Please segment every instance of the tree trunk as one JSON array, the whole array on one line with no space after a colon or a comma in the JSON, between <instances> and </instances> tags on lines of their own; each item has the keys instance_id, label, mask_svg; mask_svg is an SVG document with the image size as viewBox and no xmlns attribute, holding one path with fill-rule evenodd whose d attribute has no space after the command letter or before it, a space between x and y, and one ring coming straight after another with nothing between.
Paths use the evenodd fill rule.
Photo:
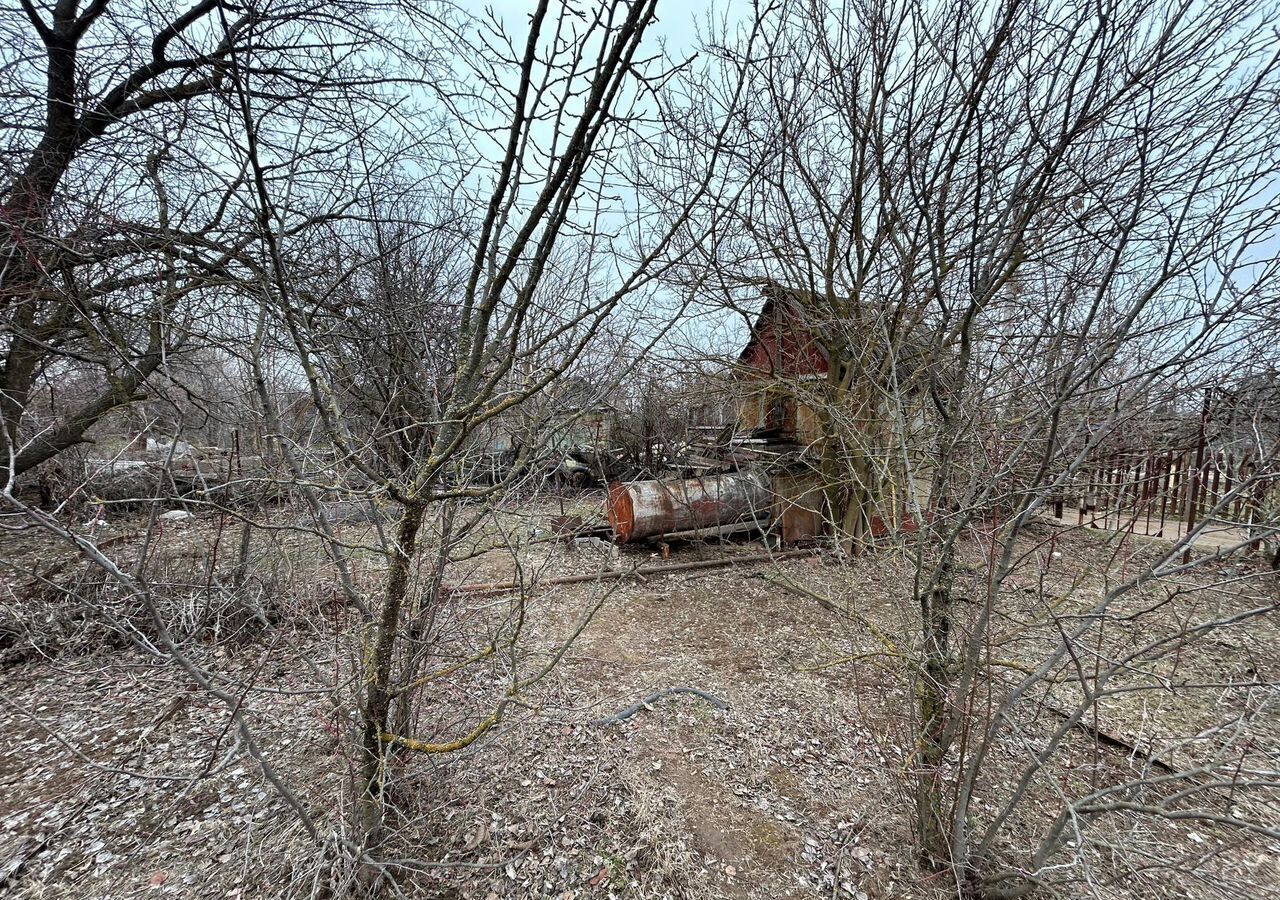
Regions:
<instances>
[{"instance_id":1,"label":"tree trunk","mask_svg":"<svg viewBox=\"0 0 1280 900\"><path fill-rule=\"evenodd\" d=\"M917 750L917 776L915 788L916 816L923 862L932 869L944 869L952 865L950 828L946 824L949 818L944 809L944 791L943 762L950 744L950 703L952 670L950 648L952 617L953 549L947 548L939 564L937 580L920 597L923 632L923 651L918 694L920 735Z\"/></svg>"},{"instance_id":2,"label":"tree trunk","mask_svg":"<svg viewBox=\"0 0 1280 900\"><path fill-rule=\"evenodd\" d=\"M387 731L393 692L389 683L402 611L409 593L411 573L424 512L421 503L406 504L397 530L395 542L389 553L389 566L382 606L363 655L364 671L368 679L362 704L361 761L358 786L357 825L365 850L375 850L384 840L384 800L386 756L382 736Z\"/></svg>"}]
</instances>

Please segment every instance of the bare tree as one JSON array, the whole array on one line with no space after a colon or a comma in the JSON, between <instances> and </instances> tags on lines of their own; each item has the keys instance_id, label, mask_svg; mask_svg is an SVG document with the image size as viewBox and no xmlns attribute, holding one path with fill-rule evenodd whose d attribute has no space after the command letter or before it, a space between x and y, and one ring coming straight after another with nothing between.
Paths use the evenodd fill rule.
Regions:
<instances>
[{"instance_id":1,"label":"bare tree","mask_svg":"<svg viewBox=\"0 0 1280 900\"><path fill-rule=\"evenodd\" d=\"M5 328L0 350L0 411L6 443L0 479L8 481L85 440L103 416L146 395L152 375L176 353L201 347L254 267L254 233L243 207L246 172L232 160L228 71L233 57L252 70L258 95L271 101L276 122L305 109L312 122L362 96L370 109L378 105L376 85L388 81L367 58L378 46L380 8L274 0L234 7L208 0L175 11L129 0L21 2L21 12L3 21L4 141L0 157L0 308ZM32 420L28 414L34 391L75 371L93 375L96 389L50 419ZM294 152L325 159L322 134L307 135L313 145L300 148L297 133L277 141L270 140L279 160ZM330 204L310 207L314 221L336 214L344 201L330 196ZM325 45L311 43L322 32Z\"/></svg>"},{"instance_id":2,"label":"bare tree","mask_svg":"<svg viewBox=\"0 0 1280 900\"><path fill-rule=\"evenodd\" d=\"M309 840L342 872L335 888L388 886L419 864L397 859L401 776L414 756L476 750L525 712L608 595L617 573L602 559L597 583L574 619L534 636L541 547L563 536L535 530L529 511L555 452L606 404L632 416L636 460L656 470L691 426L655 349L691 305L778 318L783 350L764 366L723 359L711 371L772 402L803 408L815 427L796 457L811 463L838 554L849 561L881 546L907 560L902 637L844 610L863 647L848 663L888 666L912 698L891 729L913 737L902 764L904 794L926 866L954 879L958 892L1005 898L1157 865L1162 830L1192 821L1218 839L1271 840L1278 769L1266 742L1277 690L1256 672L1195 669L1187 650L1248 644L1250 628L1277 608L1274 577L1247 552L1276 538L1275 342L1279 62L1265 16L1250 3L777 2L682 60L652 51L657 1L538 2L516 33L493 14L471 18L446 6L199 2L176 16L124 1L23 8L5 23L0 413L6 437L3 527L40 527L88 561L74 581L31 567L28 583L84 608L153 658L176 666L225 709L229 729L294 812ZM333 827L290 786L250 726L256 675L233 683L192 649L196 637L271 627L289 589L327 598L305 612L333 650L333 672L312 671L346 769L348 824ZM19 496L18 477L132 414L174 438L210 432L221 417L263 436L253 470L231 454L217 483L256 494L258 505L233 502L196 461L182 509L166 512L158 488L144 499L138 532L119 556L102 536L98 513L81 526L52 495L43 511ZM1111 560L1096 570L1062 574L1056 542L1076 525L1045 513L1074 491L1112 504L1090 532ZM180 579L159 571L162 516L212 511L212 547ZM1155 471L1115 463L1136 441L1153 445L1175 433L1206 452L1194 465ZM1172 542L1138 545L1145 490L1177 494L1188 513ZM285 578L253 577L250 560L282 546L270 565L294 565L286 539L299 538L316 563ZM467 584L475 560L495 561L511 582ZM1193 700L1193 715L1175 720L1161 703L1170 693ZM1221 453L1247 462L1204 486ZM159 469L173 483L178 440ZM1220 529L1220 552L1206 552L1207 532Z\"/></svg>"},{"instance_id":3,"label":"bare tree","mask_svg":"<svg viewBox=\"0 0 1280 900\"><path fill-rule=\"evenodd\" d=\"M431 219L409 208L398 226L376 195L385 184L369 183L372 257L328 275L296 269L308 259L292 245L287 211L267 181L265 162L256 149L253 71L232 66L231 79L240 100L261 235L270 265L261 286L264 307L288 338L344 477L392 505L393 532L386 541L387 573L372 598L352 598L367 611L368 626L361 640L359 671L369 673L359 686L359 834L366 850L383 844L389 756L399 751L446 752L468 746L506 718L565 651L531 667L516 652L523 616L516 605L503 638L474 648L470 657L431 672L434 648L424 642L424 624L441 612L440 577L456 537L473 531L486 512L459 512L461 502L492 499L520 481L537 455L527 444L506 472L490 485L454 480L485 428L547 390L578 360L609 316L701 243L711 224L688 215L715 179L719 154L714 146L682 189L681 207L666 209L664 227L645 233L651 211L618 204L613 196L637 178L629 167L645 165L635 147L667 124L645 121L653 106L647 99L666 76L661 59L646 61L640 49L656 11L652 0L601 4L580 21L576 10L540 2L520 43L491 21L465 58L486 101L477 109L463 109L457 96L445 100L461 117L457 125L482 146L488 132L499 136L492 163L470 172L459 166L448 206L462 211L444 246L465 264L415 265L413 259L432 228ZM507 688L465 733L424 739L403 733L418 699L442 673L495 658L503 664ZM427 533L438 563L420 586L417 561ZM332 328L330 313L350 324ZM440 203L437 190L427 192L427 202Z\"/></svg>"},{"instance_id":4,"label":"bare tree","mask_svg":"<svg viewBox=\"0 0 1280 900\"><path fill-rule=\"evenodd\" d=\"M1150 387L1175 376L1180 391L1219 381L1236 358L1239 327L1273 299L1275 211L1261 201L1275 189L1276 54L1252 3L1213 9L1111 3L1089 8L1015 3L787 5L763 41L770 51L752 72L732 186L711 199L733 219L688 273L717 272L716 301L739 306L766 284L829 362L820 381L801 383L781 371L773 380L817 413L830 518L850 550L868 544L868 520L904 501L921 529L914 543L919 638L902 663L916 690L915 819L924 857L987 896L1017 895L1047 879L1070 829L1076 839L1115 804L1059 795L1065 811L1028 861L998 842L1014 810L1024 810L1064 738L1109 697L1109 681L1139 657L1164 659L1186 643L1275 610L1273 599L1230 614L1205 616L1085 675L1084 659L1101 660L1099 648L1085 648L1119 617L1141 618L1158 604L1134 609L1121 602L1155 578L1175 579L1187 538L1064 621L1048 608L1040 613L1061 626L1046 654L1010 684L994 650L1005 635L994 624L1016 616L1010 574L1025 564L1027 529L1103 442L1149 412ZM1048 741L1025 739L1026 768L997 816L984 819L976 802L996 749L1013 738L1026 704L1073 676L1079 693ZM1176 792L1129 808L1158 815L1202 817L1272 834L1259 820L1180 809ZM1208 762L1173 766L1178 785L1221 783L1225 743ZM1274 444L1253 447L1260 466L1232 491L1238 498L1275 478ZM984 576L961 589L959 553L986 546ZM1152 784L1149 770L1101 792L1129 796ZM1262 791L1274 778L1273 768L1254 759L1251 784Z\"/></svg>"}]
</instances>

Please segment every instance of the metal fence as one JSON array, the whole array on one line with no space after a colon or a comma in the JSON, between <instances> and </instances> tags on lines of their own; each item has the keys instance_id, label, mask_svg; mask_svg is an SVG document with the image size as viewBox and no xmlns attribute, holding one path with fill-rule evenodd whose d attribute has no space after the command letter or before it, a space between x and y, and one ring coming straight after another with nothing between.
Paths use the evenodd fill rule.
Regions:
<instances>
[{"instance_id":1,"label":"metal fence","mask_svg":"<svg viewBox=\"0 0 1280 900\"><path fill-rule=\"evenodd\" d=\"M1175 539L1195 531L1197 523L1218 528L1243 528L1251 537L1264 519L1265 505L1274 486L1275 473L1254 456L1223 449L1213 449L1200 442L1195 448L1130 450L1110 453L1085 469L1076 484L1078 524Z\"/></svg>"}]
</instances>

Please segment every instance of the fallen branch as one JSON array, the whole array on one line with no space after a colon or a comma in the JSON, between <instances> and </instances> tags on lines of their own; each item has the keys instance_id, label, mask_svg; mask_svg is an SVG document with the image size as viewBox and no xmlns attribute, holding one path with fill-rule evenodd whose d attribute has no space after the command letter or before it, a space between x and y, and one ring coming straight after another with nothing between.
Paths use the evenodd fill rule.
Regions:
<instances>
[{"instance_id":1,"label":"fallen branch","mask_svg":"<svg viewBox=\"0 0 1280 900\"><path fill-rule=\"evenodd\" d=\"M1104 731L1090 724L1082 718L1075 722L1074 726L1087 734L1097 742L1112 749L1123 751L1130 757L1135 757L1146 762L1152 767L1170 774L1176 774L1177 770L1169 764L1135 745L1113 734ZM1072 720L1072 715L1046 702L1040 707L1066 721Z\"/></svg>"},{"instance_id":2,"label":"fallen branch","mask_svg":"<svg viewBox=\"0 0 1280 900\"><path fill-rule=\"evenodd\" d=\"M771 562L778 560L813 555L815 550L796 550L777 553L747 554L712 560L702 560L663 566L643 566L621 571L606 570L590 574L565 576L543 579L531 583L511 582L487 583L456 586L452 590L481 595L507 593L538 586L564 585L635 578L643 580L683 572Z\"/></svg>"},{"instance_id":3,"label":"fallen branch","mask_svg":"<svg viewBox=\"0 0 1280 900\"><path fill-rule=\"evenodd\" d=\"M729 703L715 696L695 688L685 687L674 687L655 692L642 700L612 715L593 720L589 724L596 726L603 726L619 723L650 707L652 703L663 697L678 694L689 694L702 698L711 704L715 709L724 710L729 709Z\"/></svg>"}]
</instances>

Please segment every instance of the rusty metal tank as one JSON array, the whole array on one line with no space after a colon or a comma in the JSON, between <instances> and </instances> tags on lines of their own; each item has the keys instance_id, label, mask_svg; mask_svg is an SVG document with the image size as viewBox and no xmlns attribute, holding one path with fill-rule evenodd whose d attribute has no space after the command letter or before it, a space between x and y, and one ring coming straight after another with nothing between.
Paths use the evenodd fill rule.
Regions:
<instances>
[{"instance_id":1,"label":"rusty metal tank","mask_svg":"<svg viewBox=\"0 0 1280 900\"><path fill-rule=\"evenodd\" d=\"M616 540L620 543L661 535L728 524L754 517L766 520L773 500L768 479L757 473L738 473L681 480L652 480L610 484L606 512Z\"/></svg>"}]
</instances>

